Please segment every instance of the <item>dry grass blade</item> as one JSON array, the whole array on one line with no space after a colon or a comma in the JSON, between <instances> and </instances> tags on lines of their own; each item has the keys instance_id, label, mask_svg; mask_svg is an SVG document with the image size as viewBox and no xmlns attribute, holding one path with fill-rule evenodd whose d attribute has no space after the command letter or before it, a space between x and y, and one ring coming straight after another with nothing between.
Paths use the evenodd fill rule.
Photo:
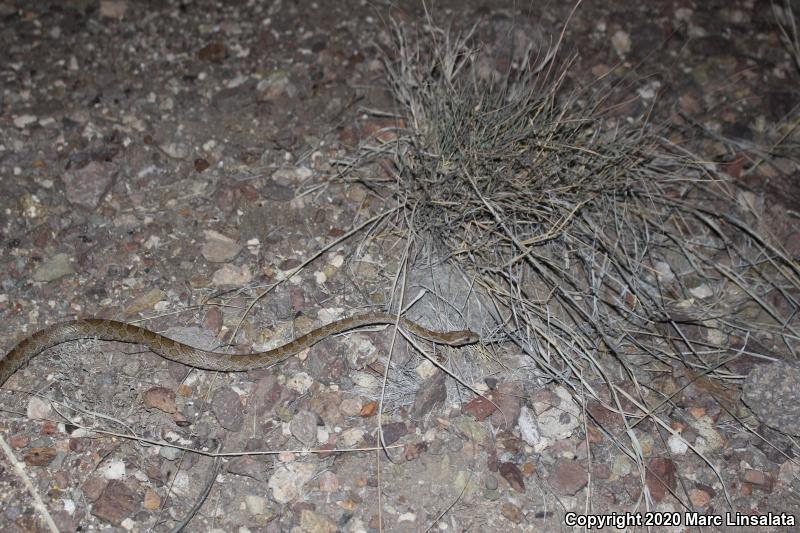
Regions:
<instances>
[{"instance_id":1,"label":"dry grass blade","mask_svg":"<svg viewBox=\"0 0 800 533\"><path fill-rule=\"evenodd\" d=\"M781 39L786 49L790 52L796 67L800 72L800 32L791 4L789 0L785 0L782 7L774 3L772 4L773 12L778 22L781 34Z\"/></svg>"}]
</instances>

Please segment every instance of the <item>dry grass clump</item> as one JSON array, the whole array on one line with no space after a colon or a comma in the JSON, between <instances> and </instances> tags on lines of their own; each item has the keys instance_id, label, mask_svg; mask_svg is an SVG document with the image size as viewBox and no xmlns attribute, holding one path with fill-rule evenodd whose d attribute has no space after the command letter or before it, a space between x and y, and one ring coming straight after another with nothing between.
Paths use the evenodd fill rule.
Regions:
<instances>
[{"instance_id":1,"label":"dry grass clump","mask_svg":"<svg viewBox=\"0 0 800 533\"><path fill-rule=\"evenodd\" d=\"M640 385L655 374L682 368L732 381L739 379L735 362L744 357L772 358L777 354L797 354L800 268L778 245L761 236L762 225L748 198L710 166L661 138L651 125L610 118L602 111L603 100L581 90L566 90L569 61L557 67L552 50L538 57L533 54L504 73L493 71L488 50L471 46L471 34L459 38L435 28L415 46L398 30L396 49L386 63L389 83L407 128L396 142L367 147L365 153L391 159L398 176L393 192L406 211L406 237L425 239L469 274L490 304L495 331L484 332L500 344L509 341L543 374L571 387L578 396L599 401L621 414L628 430L665 402ZM619 445L641 464L637 446Z\"/></svg>"},{"instance_id":2,"label":"dry grass clump","mask_svg":"<svg viewBox=\"0 0 800 533\"><path fill-rule=\"evenodd\" d=\"M791 4L790 0L785 0L783 5L773 3L772 6L774 15L780 31L781 42L789 53L793 61L798 72L800 72L800 29Z\"/></svg>"},{"instance_id":3,"label":"dry grass clump","mask_svg":"<svg viewBox=\"0 0 800 533\"><path fill-rule=\"evenodd\" d=\"M595 367L590 355L609 350L625 362L638 352L662 360L679 355L662 341L677 340L651 336L659 324L692 322L699 327L741 336L771 334L792 352L797 339L796 324L789 320L797 310L798 267L782 251L759 236L747 201L724 178L649 132L651 128L603 118L598 105L580 101L578 93L560 94L565 69L554 76L551 63L534 68L524 65L495 82L481 77L481 54L468 46L466 38L450 40L447 33L434 34L434 51L427 55L409 45L399 33L399 58L387 64L391 86L410 127L395 161L400 177L397 193L406 202L412 234L431 237L443 251L476 277L495 305L496 319L509 339L560 377L581 358ZM687 361L706 370L707 356ZM740 316L741 306L749 306L747 318ZM730 346L715 346L721 354ZM562 361L553 368L553 356Z\"/></svg>"}]
</instances>

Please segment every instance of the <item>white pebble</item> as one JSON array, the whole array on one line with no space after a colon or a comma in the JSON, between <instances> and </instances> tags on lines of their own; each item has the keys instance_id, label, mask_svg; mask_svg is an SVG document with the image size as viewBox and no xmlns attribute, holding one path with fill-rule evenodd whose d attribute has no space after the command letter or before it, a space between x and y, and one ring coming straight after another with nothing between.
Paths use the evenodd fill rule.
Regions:
<instances>
[{"instance_id":1,"label":"white pebble","mask_svg":"<svg viewBox=\"0 0 800 533\"><path fill-rule=\"evenodd\" d=\"M74 514L76 507L76 506L75 502L71 499L63 498L62 500L64 508L65 511L70 515Z\"/></svg>"},{"instance_id":2,"label":"white pebble","mask_svg":"<svg viewBox=\"0 0 800 533\"><path fill-rule=\"evenodd\" d=\"M13 122L16 127L22 129L26 127L31 124L36 123L38 119L35 115L27 114L22 115L14 117Z\"/></svg>"},{"instance_id":3,"label":"white pebble","mask_svg":"<svg viewBox=\"0 0 800 533\"><path fill-rule=\"evenodd\" d=\"M685 440L680 435L672 434L668 439L668 445L671 451L675 455L682 455L686 453L688 449L688 445Z\"/></svg>"},{"instance_id":4,"label":"white pebble","mask_svg":"<svg viewBox=\"0 0 800 533\"><path fill-rule=\"evenodd\" d=\"M117 460L112 460L105 465L101 470L102 474L104 478L110 480L116 479L120 479L125 476L126 468L124 462Z\"/></svg>"},{"instance_id":5,"label":"white pebble","mask_svg":"<svg viewBox=\"0 0 800 533\"><path fill-rule=\"evenodd\" d=\"M299 372L287 380L286 386L302 395L306 393L313 383L313 380L310 375L304 372Z\"/></svg>"}]
</instances>

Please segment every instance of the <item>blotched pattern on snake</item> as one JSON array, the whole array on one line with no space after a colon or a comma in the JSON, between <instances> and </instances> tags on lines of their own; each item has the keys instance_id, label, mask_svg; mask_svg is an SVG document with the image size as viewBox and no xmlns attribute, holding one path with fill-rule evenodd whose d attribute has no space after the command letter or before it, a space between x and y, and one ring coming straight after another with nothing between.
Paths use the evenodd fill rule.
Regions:
<instances>
[{"instance_id":1,"label":"blotched pattern on snake","mask_svg":"<svg viewBox=\"0 0 800 533\"><path fill-rule=\"evenodd\" d=\"M59 323L46 328L22 340L0 361L0 387L20 367L45 350L60 343L82 339L96 339L141 344L146 346L164 358L197 368L221 371L244 371L272 366L332 335L362 326L382 324L398 324L415 335L440 344L459 346L475 343L480 339L477 334L468 330L439 332L428 329L408 319L383 312L370 312L338 320L313 330L279 347L266 351L240 355L235 355L204 350L189 346L139 326L106 319L88 319Z\"/></svg>"}]
</instances>

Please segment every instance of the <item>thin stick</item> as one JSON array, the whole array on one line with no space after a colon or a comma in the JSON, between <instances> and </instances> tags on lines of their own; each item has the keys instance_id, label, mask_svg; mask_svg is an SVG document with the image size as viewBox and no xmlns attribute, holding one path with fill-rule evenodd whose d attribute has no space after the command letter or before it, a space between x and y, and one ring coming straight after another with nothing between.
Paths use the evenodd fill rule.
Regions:
<instances>
[{"instance_id":1,"label":"thin stick","mask_svg":"<svg viewBox=\"0 0 800 533\"><path fill-rule=\"evenodd\" d=\"M27 474L23 463L18 461L12 450L0 434L0 446L8 460L14 468L16 474L22 481L31 497L34 508L39 512L48 528L53 533L58 533L58 529L39 494L36 488Z\"/></svg>"},{"instance_id":2,"label":"thin stick","mask_svg":"<svg viewBox=\"0 0 800 533\"><path fill-rule=\"evenodd\" d=\"M217 455L214 459L212 467L210 471L203 491L187 514L171 531L171 533L178 533L182 532L196 514L197 514L209 495L219 473L222 463L221 456ZM217 447L217 454L222 447L222 442L220 441Z\"/></svg>"}]
</instances>

